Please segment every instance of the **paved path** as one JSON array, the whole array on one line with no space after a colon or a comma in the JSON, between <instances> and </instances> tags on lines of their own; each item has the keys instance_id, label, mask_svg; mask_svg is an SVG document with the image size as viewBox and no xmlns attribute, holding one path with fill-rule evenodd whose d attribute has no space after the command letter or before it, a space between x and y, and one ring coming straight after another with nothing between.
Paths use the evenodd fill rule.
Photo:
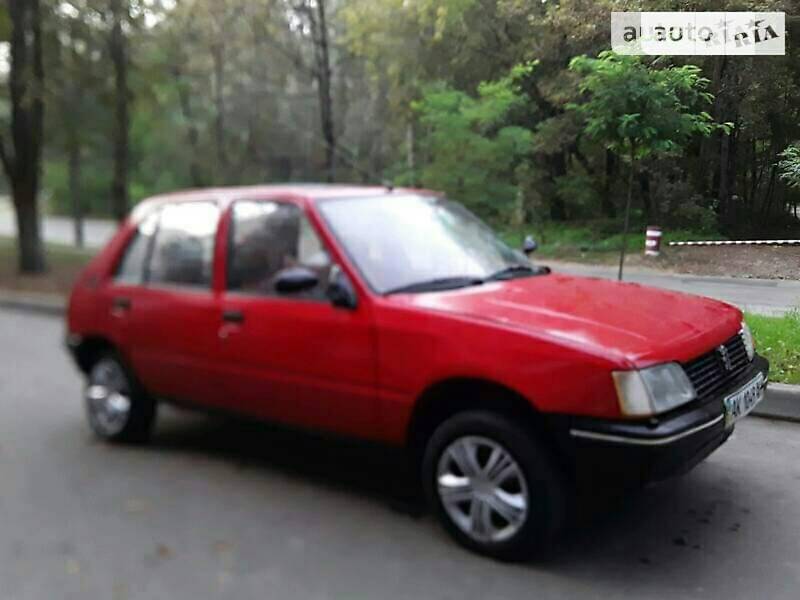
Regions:
<instances>
[{"instance_id":1,"label":"paved path","mask_svg":"<svg viewBox=\"0 0 800 600\"><path fill-rule=\"evenodd\" d=\"M44 239L48 242L69 245L74 245L75 241L73 223L72 218L48 216L43 221L43 231ZM114 221L99 219L86 219L84 225L84 233L85 245L89 248L100 248L106 243L117 229L117 225ZM0 236L7 237L16 237L16 225L11 205L7 198L0 198Z\"/></svg>"},{"instance_id":2,"label":"paved path","mask_svg":"<svg viewBox=\"0 0 800 600\"><path fill-rule=\"evenodd\" d=\"M800 307L800 281L734 278L735 277L716 277L673 274L651 270L628 268L624 272L625 280L668 289L707 296L734 304L743 309L764 314L780 315L793 308ZM617 267L612 267L559 262L540 259L541 264L551 264L554 270L575 274L612 279L617 278Z\"/></svg>"},{"instance_id":3,"label":"paved path","mask_svg":"<svg viewBox=\"0 0 800 600\"><path fill-rule=\"evenodd\" d=\"M0 600L145 599L426 599L653 599L796 600L800 580L800 426L748 417L725 446L687 476L649 489L597 515L564 538L547 559L523 565L505 565L471 555L453 545L427 516L412 516L399 490L395 463L374 449L183 414L170 414L163 420L152 445L146 448L113 447L95 442L85 427L80 401L81 381L61 348L62 323L57 319L0 311L0 340L15 342L0 344Z\"/></svg>"}]
</instances>

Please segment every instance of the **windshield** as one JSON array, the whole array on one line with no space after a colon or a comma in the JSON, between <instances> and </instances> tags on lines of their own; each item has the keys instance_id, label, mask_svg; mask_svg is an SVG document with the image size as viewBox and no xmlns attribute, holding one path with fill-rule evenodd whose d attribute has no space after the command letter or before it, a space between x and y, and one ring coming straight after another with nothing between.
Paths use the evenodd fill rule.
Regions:
<instances>
[{"instance_id":1,"label":"windshield","mask_svg":"<svg viewBox=\"0 0 800 600\"><path fill-rule=\"evenodd\" d=\"M379 293L398 291L424 291L457 287L479 283L510 268L528 274L535 273L525 255L510 248L497 238L492 230L458 203L430 196L392 194L386 196L330 200L319 203L319 209L335 235L372 288Z\"/></svg>"}]
</instances>

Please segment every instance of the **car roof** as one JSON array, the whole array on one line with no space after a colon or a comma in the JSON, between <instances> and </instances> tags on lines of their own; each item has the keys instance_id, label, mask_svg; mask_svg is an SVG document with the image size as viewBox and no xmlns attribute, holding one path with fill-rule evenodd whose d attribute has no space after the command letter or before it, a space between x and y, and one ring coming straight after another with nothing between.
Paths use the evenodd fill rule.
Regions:
<instances>
[{"instance_id":1,"label":"car roof","mask_svg":"<svg viewBox=\"0 0 800 600\"><path fill-rule=\"evenodd\" d=\"M135 221L153 208L164 204L196 200L216 200L226 204L236 200L282 198L282 199L314 202L328 199L362 197L379 197L396 194L440 195L432 190L412 188L394 188L386 186L342 184L304 183L281 184L201 188L184 190L156 195L141 201L135 208L132 214Z\"/></svg>"}]
</instances>

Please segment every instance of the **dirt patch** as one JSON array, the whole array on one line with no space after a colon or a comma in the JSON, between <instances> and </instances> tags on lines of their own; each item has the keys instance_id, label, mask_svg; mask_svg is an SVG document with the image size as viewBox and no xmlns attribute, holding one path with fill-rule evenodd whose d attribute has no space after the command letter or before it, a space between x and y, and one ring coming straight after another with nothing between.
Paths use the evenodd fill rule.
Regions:
<instances>
[{"instance_id":1,"label":"dirt patch","mask_svg":"<svg viewBox=\"0 0 800 600\"><path fill-rule=\"evenodd\" d=\"M638 255L632 262L644 266L655 266L669 271L701 275L712 275L754 278L800 280L800 246L712 246L708 247L667 247L658 259L652 261Z\"/></svg>"},{"instance_id":2,"label":"dirt patch","mask_svg":"<svg viewBox=\"0 0 800 600\"><path fill-rule=\"evenodd\" d=\"M5 289L19 291L30 291L40 293L50 293L67 295L71 289L81 269L79 266L62 267L56 270L51 269L49 273L39 276L22 276L17 273L14 265L12 269L6 269L7 265L1 265L0 270L0 289Z\"/></svg>"},{"instance_id":3,"label":"dirt patch","mask_svg":"<svg viewBox=\"0 0 800 600\"><path fill-rule=\"evenodd\" d=\"M21 275L18 271L16 252L5 240L0 240L0 289L19 291L28 291L40 293L68 294L81 271L91 258L91 253L71 250L56 249L47 253L48 269L46 273L37 276Z\"/></svg>"},{"instance_id":4,"label":"dirt patch","mask_svg":"<svg viewBox=\"0 0 800 600\"><path fill-rule=\"evenodd\" d=\"M800 280L800 246L710 246L708 247L665 247L658 258L645 257L641 251L629 252L626 256L626 265L661 270L668 272L712 276L725 276L749 278ZM600 264L612 266L618 264L619 256L618 252L589 252L583 253L572 252L553 254L540 259L546 263L548 258L586 264Z\"/></svg>"}]
</instances>

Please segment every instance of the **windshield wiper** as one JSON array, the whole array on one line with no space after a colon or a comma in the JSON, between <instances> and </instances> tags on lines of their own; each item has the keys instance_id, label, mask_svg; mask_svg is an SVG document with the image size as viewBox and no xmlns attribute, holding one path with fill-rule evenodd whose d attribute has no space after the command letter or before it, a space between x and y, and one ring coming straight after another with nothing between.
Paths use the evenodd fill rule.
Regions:
<instances>
[{"instance_id":1,"label":"windshield wiper","mask_svg":"<svg viewBox=\"0 0 800 600\"><path fill-rule=\"evenodd\" d=\"M514 264L498 271L487 277L485 281L494 281L503 280L532 275L545 274L543 273L549 272L544 268L521 264Z\"/></svg>"},{"instance_id":2,"label":"windshield wiper","mask_svg":"<svg viewBox=\"0 0 800 600\"><path fill-rule=\"evenodd\" d=\"M486 282L506 280L520 277L544 274L551 272L547 267L537 267L521 264L514 264L498 271L485 278L474 276L465 276L437 278L409 284L388 290L385 294L424 292L431 291L441 291L479 285Z\"/></svg>"},{"instance_id":3,"label":"windshield wiper","mask_svg":"<svg viewBox=\"0 0 800 600\"><path fill-rule=\"evenodd\" d=\"M385 294L407 293L450 290L482 284L485 280L479 277L462 276L456 277L437 278L410 284L388 290Z\"/></svg>"}]
</instances>

